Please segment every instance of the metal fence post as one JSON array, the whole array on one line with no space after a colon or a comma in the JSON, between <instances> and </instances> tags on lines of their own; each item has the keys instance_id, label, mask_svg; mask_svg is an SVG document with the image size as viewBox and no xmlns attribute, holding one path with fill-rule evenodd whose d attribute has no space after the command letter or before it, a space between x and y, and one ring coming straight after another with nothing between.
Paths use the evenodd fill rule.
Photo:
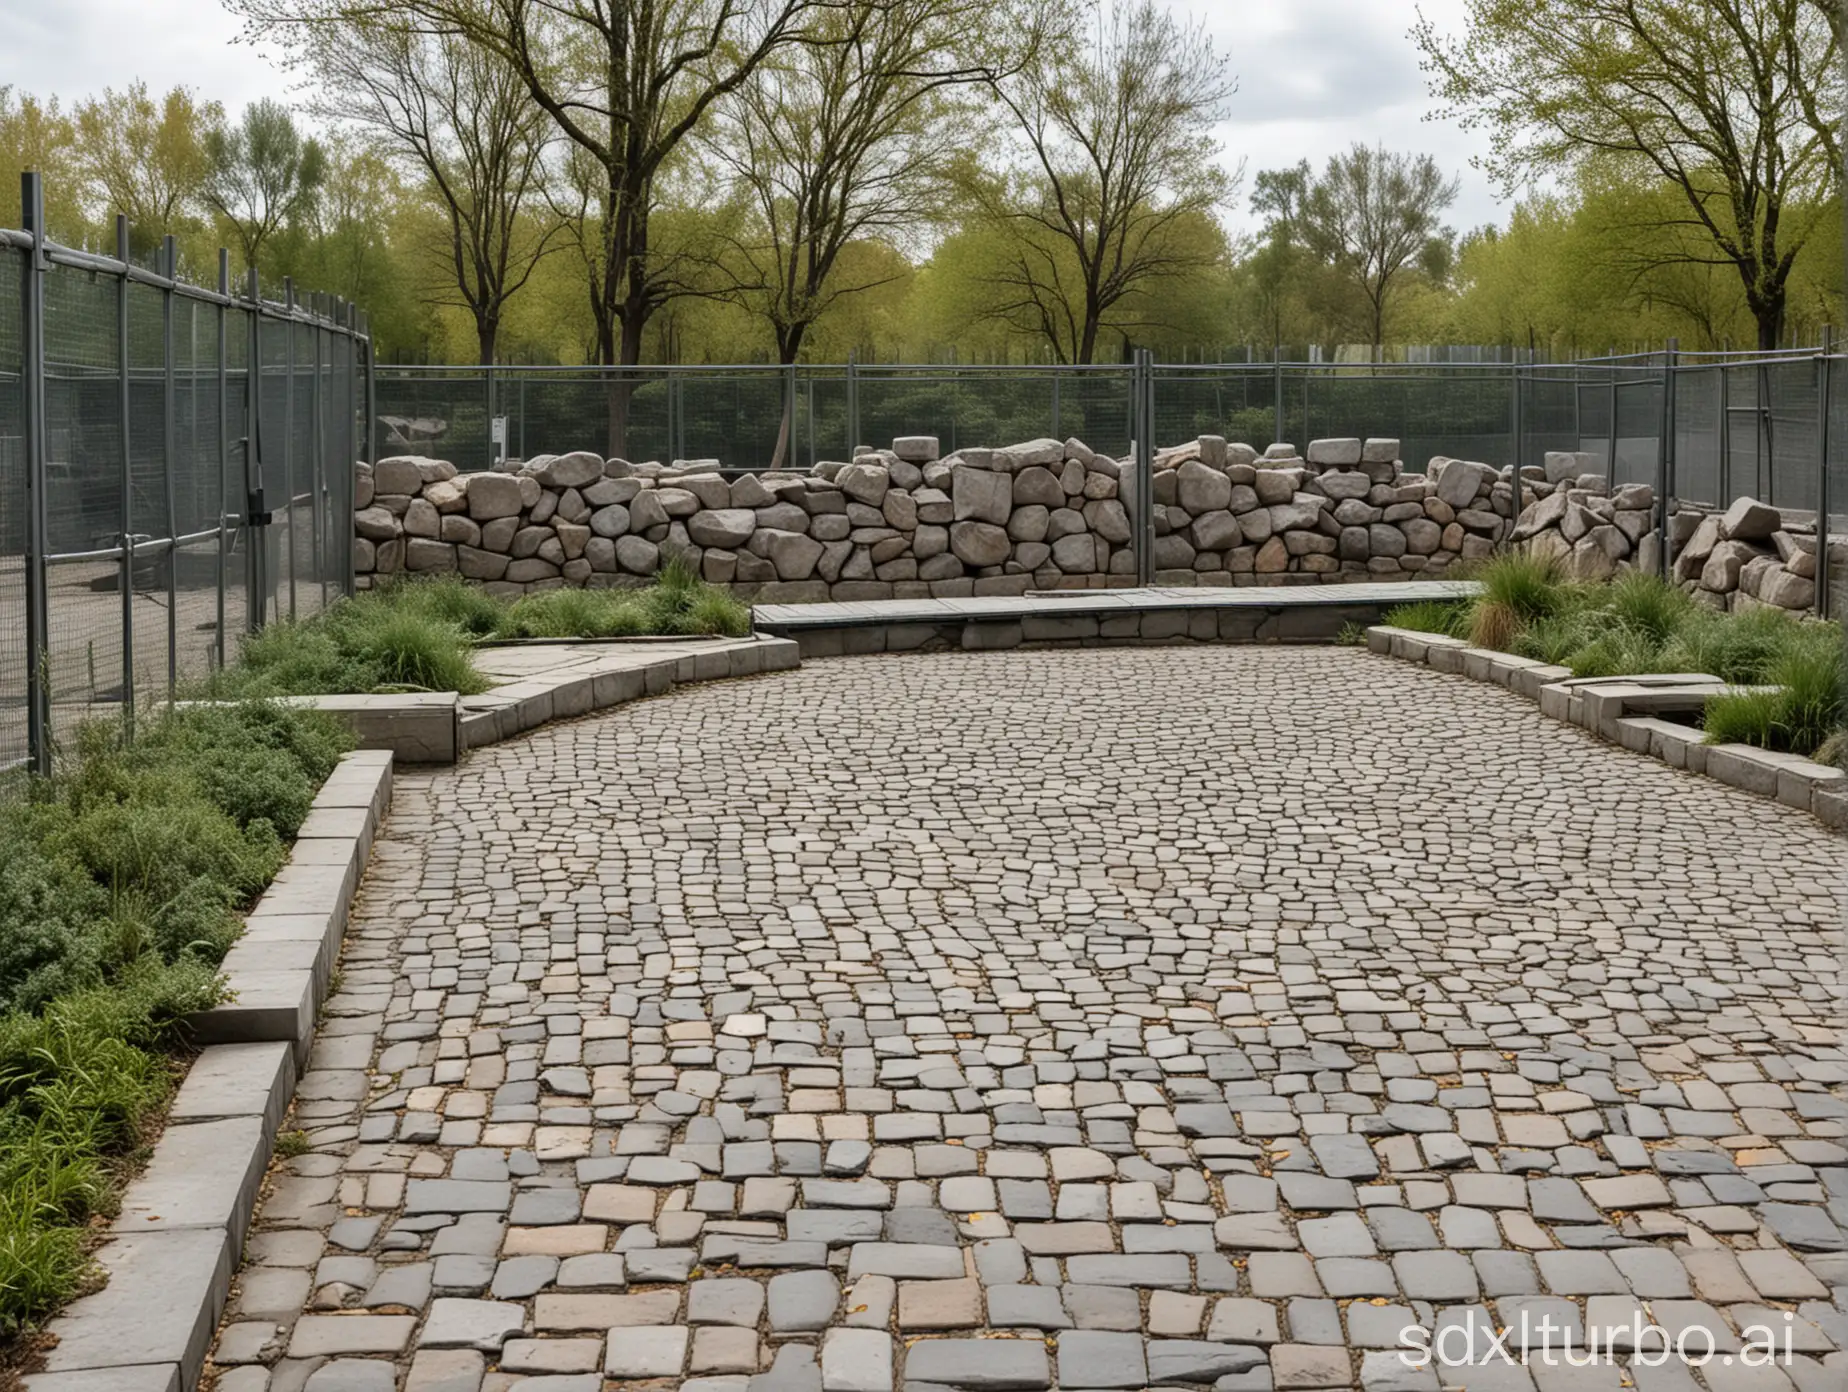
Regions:
<instances>
[{"instance_id":1,"label":"metal fence post","mask_svg":"<svg viewBox=\"0 0 1848 1392\"><path fill-rule=\"evenodd\" d=\"M1831 618L1830 572L1829 561L1830 535L1829 457L1830 447L1830 397L1832 381L1833 326L1824 326L1822 352L1817 359L1818 383L1818 439L1817 522L1816 610L1819 618Z\"/></svg>"},{"instance_id":2,"label":"metal fence post","mask_svg":"<svg viewBox=\"0 0 1848 1392\"><path fill-rule=\"evenodd\" d=\"M218 481L216 510L218 525L216 568L216 640L217 664L221 669L229 663L226 621L228 528L226 510L229 483L228 336L228 309L222 298L216 308ZM228 297L230 289L228 249L219 248L217 287L220 297Z\"/></svg>"},{"instance_id":3,"label":"metal fence post","mask_svg":"<svg viewBox=\"0 0 1848 1392\"><path fill-rule=\"evenodd\" d=\"M135 699L134 598L133 474L130 435L131 411L130 305L128 268L130 249L127 217L119 214L116 221L117 256L123 267L117 290L117 356L120 375L119 391L121 496L119 506L121 541L122 706L125 729L132 737Z\"/></svg>"},{"instance_id":4,"label":"metal fence post","mask_svg":"<svg viewBox=\"0 0 1848 1392\"><path fill-rule=\"evenodd\" d=\"M310 388L310 505L311 543L314 576L320 599L320 610L327 608L326 571L326 549L329 539L324 535L323 518L327 498L326 475L326 438L323 426L324 397L322 390L322 349L324 333L317 321L309 327L312 349L312 372ZM313 308L318 321L320 307L318 296Z\"/></svg>"},{"instance_id":5,"label":"metal fence post","mask_svg":"<svg viewBox=\"0 0 1848 1392\"><path fill-rule=\"evenodd\" d=\"M491 471L497 468L499 462L495 448L494 427L496 407L496 382L492 365L483 365L486 417L484 449L485 453L485 468Z\"/></svg>"},{"instance_id":6,"label":"metal fence post","mask_svg":"<svg viewBox=\"0 0 1848 1392\"><path fill-rule=\"evenodd\" d=\"M245 444L245 493L244 525L247 538L247 632L255 633L263 627L268 614L266 532L267 509L263 489L261 434L262 327L259 272L252 266L247 277L249 336L247 363L247 434Z\"/></svg>"},{"instance_id":7,"label":"metal fence post","mask_svg":"<svg viewBox=\"0 0 1848 1392\"><path fill-rule=\"evenodd\" d=\"M1523 379L1517 348L1514 353L1511 387L1511 434L1512 440L1511 495L1512 517L1518 520L1522 509L1522 479L1524 418Z\"/></svg>"},{"instance_id":8,"label":"metal fence post","mask_svg":"<svg viewBox=\"0 0 1848 1392\"><path fill-rule=\"evenodd\" d=\"M1677 371L1678 337L1667 340L1664 362L1661 428L1658 443L1657 480L1658 573L1665 578L1670 574L1670 507L1675 486L1674 465L1675 387Z\"/></svg>"},{"instance_id":9,"label":"metal fence post","mask_svg":"<svg viewBox=\"0 0 1848 1392\"><path fill-rule=\"evenodd\" d=\"M1052 438L1062 438L1061 417L1061 381L1059 369L1055 366L1051 373Z\"/></svg>"},{"instance_id":10,"label":"metal fence post","mask_svg":"<svg viewBox=\"0 0 1848 1392\"><path fill-rule=\"evenodd\" d=\"M44 275L46 268L43 185L40 174L27 171L21 178L23 225L33 241L23 258L21 313L22 398L26 475L26 511L24 581L26 615L28 752L35 771L43 775L51 773L48 577L46 571L48 549L47 452L44 339Z\"/></svg>"},{"instance_id":11,"label":"metal fence post","mask_svg":"<svg viewBox=\"0 0 1848 1392\"><path fill-rule=\"evenodd\" d=\"M297 617L296 578L297 574L294 460L294 391L296 367L295 318L296 299L292 278L285 276L283 283L285 316L284 320L285 362L283 377L284 405L282 436L282 491L286 521L283 539L284 561L288 574L289 619Z\"/></svg>"},{"instance_id":12,"label":"metal fence post","mask_svg":"<svg viewBox=\"0 0 1848 1392\"><path fill-rule=\"evenodd\" d=\"M177 450L174 345L174 279L177 274L177 243L170 233L164 238L162 263L166 282L162 287L163 375L163 423L162 446L166 536L168 609L167 618L167 691L170 701L176 692L178 661L178 570L180 561L174 474Z\"/></svg>"},{"instance_id":13,"label":"metal fence post","mask_svg":"<svg viewBox=\"0 0 1848 1392\"><path fill-rule=\"evenodd\" d=\"M846 366L846 411L847 441L845 458L850 461L859 442L859 419L857 365L857 349L850 349Z\"/></svg>"},{"instance_id":14,"label":"metal fence post","mask_svg":"<svg viewBox=\"0 0 1848 1392\"><path fill-rule=\"evenodd\" d=\"M1614 488L1618 482L1618 420L1620 403L1618 370L1613 362L1608 368L1609 392L1609 439L1607 465L1607 482Z\"/></svg>"},{"instance_id":15,"label":"metal fence post","mask_svg":"<svg viewBox=\"0 0 1848 1392\"><path fill-rule=\"evenodd\" d=\"M1152 354L1147 348L1135 350L1133 388L1137 408L1134 418L1136 431L1134 459L1137 542L1136 550L1137 584L1144 588L1154 583L1153 467L1154 449L1152 440L1154 421Z\"/></svg>"},{"instance_id":16,"label":"metal fence post","mask_svg":"<svg viewBox=\"0 0 1848 1392\"><path fill-rule=\"evenodd\" d=\"M1285 394L1281 344L1275 344L1273 352L1274 422L1273 442L1282 442L1285 438Z\"/></svg>"}]
</instances>

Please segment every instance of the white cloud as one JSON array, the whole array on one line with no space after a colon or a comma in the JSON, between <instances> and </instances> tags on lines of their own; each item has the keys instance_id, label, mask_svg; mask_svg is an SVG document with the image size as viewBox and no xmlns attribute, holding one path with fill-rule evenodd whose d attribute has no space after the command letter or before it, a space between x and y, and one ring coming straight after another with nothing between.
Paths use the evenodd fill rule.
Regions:
<instances>
[{"instance_id":1,"label":"white cloud","mask_svg":"<svg viewBox=\"0 0 1848 1392\"><path fill-rule=\"evenodd\" d=\"M1250 231L1257 223L1249 211L1250 176L1258 170L1290 166L1305 158L1318 170L1330 155L1359 141L1402 151L1428 152L1461 183L1458 199L1446 216L1459 231L1506 217L1489 178L1469 166L1470 158L1487 152L1486 140L1450 122L1426 119L1435 107L1419 67L1419 52L1408 33L1418 13L1406 0L1168 0L1175 8L1202 17L1239 84L1227 103L1228 119L1217 128L1228 168L1246 161L1247 181L1236 206L1226 213L1230 227ZM1443 31L1460 31L1465 0L1421 0L1420 8Z\"/></svg>"}]
</instances>

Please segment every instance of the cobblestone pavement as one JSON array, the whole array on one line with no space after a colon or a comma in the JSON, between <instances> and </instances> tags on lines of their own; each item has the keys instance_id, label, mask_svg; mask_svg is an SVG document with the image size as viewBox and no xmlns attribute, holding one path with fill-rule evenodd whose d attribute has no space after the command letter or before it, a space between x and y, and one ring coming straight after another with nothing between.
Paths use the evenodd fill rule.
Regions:
<instances>
[{"instance_id":1,"label":"cobblestone pavement","mask_svg":"<svg viewBox=\"0 0 1848 1392\"><path fill-rule=\"evenodd\" d=\"M404 776L348 935L342 978L296 1104L309 1152L278 1164L215 1355L219 1392L578 1392L643 1385L703 1392L881 1392L946 1388L1607 1389L1840 1392L1848 1382L1848 1150L1839 990L1842 842L1805 816L1595 742L1502 691L1343 649L1231 648L866 657L689 690L473 755L457 769ZM1632 1323L1711 1332L1722 1354L1705 1368L1519 1363L1521 1349ZM1459 1358L1472 1334L1483 1367L1408 1367L1408 1325ZM1734 1353L1754 1325L1774 1328L1778 1363L1763 1368Z\"/></svg>"}]
</instances>

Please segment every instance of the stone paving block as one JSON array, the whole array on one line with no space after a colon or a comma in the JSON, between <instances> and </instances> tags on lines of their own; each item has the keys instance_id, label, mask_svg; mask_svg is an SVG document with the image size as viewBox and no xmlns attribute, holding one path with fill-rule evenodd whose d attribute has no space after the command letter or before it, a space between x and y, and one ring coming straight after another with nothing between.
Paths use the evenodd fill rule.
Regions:
<instances>
[{"instance_id":1,"label":"stone paving block","mask_svg":"<svg viewBox=\"0 0 1848 1392\"><path fill-rule=\"evenodd\" d=\"M516 1377L556 1379L519 1392L591 1392L611 1358L697 1392L1049 1385L1056 1355L1064 1384L1431 1392L1435 1373L1392 1363L1403 1326L1547 1314L1567 1325L1651 1302L1686 1323L1802 1304L1806 1365L1820 1377L1848 1264L1839 1225L1838 1007L1818 944L1838 921L1839 846L1817 825L1736 791L1595 746L1554 758L1561 734L1512 691L1569 673L1511 666L1505 691L1331 647L886 654L546 727L451 768L407 774L360 887L298 869L258 906L277 961L328 973L315 930L353 896L341 975L296 1101L311 1150L279 1170L247 1252L256 1266L220 1340L225 1392L300 1392L302 1379L396 1375L394 1392L442 1390L436 1354L480 1359L448 1379L470 1392ZM501 649L485 658L521 678L508 731L601 691L591 669L539 680L537 649ZM332 1320L381 1343L429 1306L400 1344L275 1365L237 1364ZM958 646L991 598L945 590L913 625ZM703 671L691 644L667 644L631 672L634 697ZM807 479L739 481L753 509L811 499ZM1515 1368L1471 1377L1471 1392L1578 1388ZM1195 634L1189 571L1149 633ZM803 511L839 538L884 517ZM1456 645L1456 664L1499 681L1497 658ZM450 1333L471 1302L506 1313ZM1054 468L1032 486L1079 499ZM1229 754L1195 758L1177 731ZM638 660L587 644L586 663ZM1265 617L1245 637L1285 636ZM1543 918L1504 923L1512 902Z\"/></svg>"}]
</instances>

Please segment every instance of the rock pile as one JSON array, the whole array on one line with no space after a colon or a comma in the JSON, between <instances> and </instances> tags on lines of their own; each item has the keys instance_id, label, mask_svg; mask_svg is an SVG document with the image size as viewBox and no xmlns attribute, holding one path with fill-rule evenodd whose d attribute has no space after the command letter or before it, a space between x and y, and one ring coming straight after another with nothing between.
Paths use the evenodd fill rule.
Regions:
<instances>
[{"instance_id":1,"label":"rock pile","mask_svg":"<svg viewBox=\"0 0 1848 1392\"><path fill-rule=\"evenodd\" d=\"M888 450L863 450L850 462L821 462L811 471L723 475L716 460L635 464L586 452L536 458L508 471L461 476L447 462L402 456L359 467L354 564L362 585L394 572L458 572L506 594L565 585L637 583L677 553L707 579L763 600L853 599L1019 593L1029 589L1105 587L1135 583L1131 463L1099 455L1079 441L1035 440L1000 449L966 448L941 458L935 437L903 437ZM1513 506L1508 472L1464 460L1433 459L1427 475L1405 474L1395 440L1318 440L1302 458L1291 444L1273 444L1265 452L1210 435L1158 454L1153 479L1154 559L1158 584L1288 583L1441 573L1458 559L1487 555L1506 533Z\"/></svg>"},{"instance_id":2,"label":"rock pile","mask_svg":"<svg viewBox=\"0 0 1848 1392\"><path fill-rule=\"evenodd\" d=\"M1815 519L1807 514L1790 515L1749 498L1739 498L1724 512L1675 504L1667 525L1673 579L1699 601L1717 609L1743 608L1756 604L1796 611L1815 608L1819 542ZM1542 472L1524 470L1523 488L1533 501L1525 506L1509 535L1510 542L1538 554L1556 557L1568 575L1582 579L1606 579L1629 567L1653 573L1659 567L1660 543L1654 488L1644 483L1609 488L1592 455L1578 452L1550 452ZM1848 565L1848 549L1836 544L1831 553Z\"/></svg>"},{"instance_id":3,"label":"rock pile","mask_svg":"<svg viewBox=\"0 0 1848 1392\"><path fill-rule=\"evenodd\" d=\"M1675 541L1673 577L1698 600L1719 608L1746 608L1757 604L1789 610L1805 610L1815 608L1819 542L1815 522L1789 519L1779 510L1749 498L1739 498L1723 513L1677 512L1671 520L1671 540ZM1832 548L1833 565L1848 562L1848 553Z\"/></svg>"},{"instance_id":4,"label":"rock pile","mask_svg":"<svg viewBox=\"0 0 1848 1392\"><path fill-rule=\"evenodd\" d=\"M1654 488L1645 484L1623 485L1611 490L1604 475L1596 470L1593 456L1579 451L1547 452L1540 472L1527 467L1523 473L1524 507L1508 539L1535 554L1556 558L1567 575L1586 580L1608 579L1627 567L1652 571L1658 566L1659 540L1656 531Z\"/></svg>"}]
</instances>

